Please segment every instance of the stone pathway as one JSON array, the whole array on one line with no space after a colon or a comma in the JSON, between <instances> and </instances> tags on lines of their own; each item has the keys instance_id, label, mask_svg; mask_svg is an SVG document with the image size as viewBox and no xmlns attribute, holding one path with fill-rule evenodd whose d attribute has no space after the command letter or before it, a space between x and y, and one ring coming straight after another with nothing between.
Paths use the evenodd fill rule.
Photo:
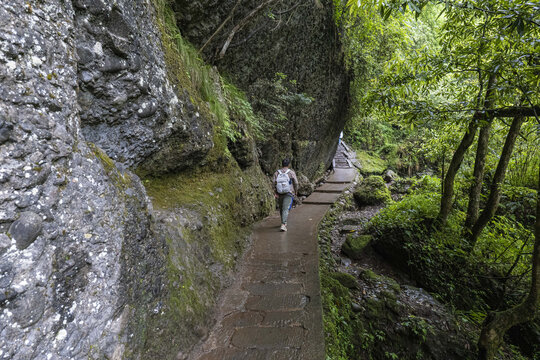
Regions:
<instances>
[{"instance_id":1,"label":"stone pathway","mask_svg":"<svg viewBox=\"0 0 540 360\"><path fill-rule=\"evenodd\" d=\"M253 245L244 258L235 283L224 292L219 304L219 313L217 321L207 340L196 349L190 359L207 360L266 359L284 360L297 359L324 360L325 356L320 287L318 270L319 266L317 238L317 226L331 205L356 177L356 170L341 162L326 183L318 189L299 206L291 211L288 223L288 232L279 232L280 220L277 213L258 223L253 230Z\"/></svg>"}]
</instances>

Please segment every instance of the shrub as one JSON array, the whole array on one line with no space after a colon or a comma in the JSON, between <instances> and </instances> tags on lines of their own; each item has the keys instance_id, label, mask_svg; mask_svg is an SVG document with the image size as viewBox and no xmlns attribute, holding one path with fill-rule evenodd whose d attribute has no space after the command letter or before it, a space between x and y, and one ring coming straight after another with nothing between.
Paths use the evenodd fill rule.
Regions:
<instances>
[{"instance_id":1,"label":"shrub","mask_svg":"<svg viewBox=\"0 0 540 360\"><path fill-rule=\"evenodd\" d=\"M510 217L528 227L533 227L535 220L536 205L537 197L537 190L524 187L510 186L504 186L503 189L500 204L497 213L505 216Z\"/></svg>"}]
</instances>

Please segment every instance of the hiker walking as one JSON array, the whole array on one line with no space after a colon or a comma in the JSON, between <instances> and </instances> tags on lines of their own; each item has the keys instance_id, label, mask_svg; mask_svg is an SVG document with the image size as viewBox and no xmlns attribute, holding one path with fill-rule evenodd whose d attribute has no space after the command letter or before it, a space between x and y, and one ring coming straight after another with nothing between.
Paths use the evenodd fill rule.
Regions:
<instances>
[{"instance_id":1,"label":"hiker walking","mask_svg":"<svg viewBox=\"0 0 540 360\"><path fill-rule=\"evenodd\" d=\"M293 200L296 195L298 187L298 181L295 172L291 169L289 169L290 160L285 158L282 162L282 168L276 171L273 177L273 181L275 193L275 197L277 198L281 216L281 224L280 231L287 231L287 220L289 212L292 206Z\"/></svg>"}]
</instances>

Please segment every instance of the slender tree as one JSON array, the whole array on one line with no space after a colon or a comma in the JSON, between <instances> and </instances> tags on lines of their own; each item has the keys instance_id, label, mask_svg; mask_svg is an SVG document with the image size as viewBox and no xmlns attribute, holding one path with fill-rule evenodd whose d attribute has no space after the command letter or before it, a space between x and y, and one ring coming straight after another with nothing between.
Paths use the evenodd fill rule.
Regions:
<instances>
[{"instance_id":1,"label":"slender tree","mask_svg":"<svg viewBox=\"0 0 540 360\"><path fill-rule=\"evenodd\" d=\"M508 132L504 146L491 184L489 197L486 206L475 223L468 239L469 246L472 248L475 244L482 231L494 215L498 207L501 193L501 189L514 147L517 138L524 120L523 116L516 116L513 121Z\"/></svg>"},{"instance_id":2,"label":"slender tree","mask_svg":"<svg viewBox=\"0 0 540 360\"><path fill-rule=\"evenodd\" d=\"M484 109L475 112L467 130L453 156L443 182L442 195L438 220L441 225L445 224L452 208L454 189L454 181L468 148L472 145L479 125L479 121L485 113L485 110L490 109L492 105L496 74L491 73L488 80L484 96L483 91L483 87L481 86L477 97L480 99L484 98ZM482 176L483 174L483 164L482 166Z\"/></svg>"},{"instance_id":3,"label":"slender tree","mask_svg":"<svg viewBox=\"0 0 540 360\"><path fill-rule=\"evenodd\" d=\"M470 232L473 225L477 220L478 216L480 196L484 177L486 157L488 152L490 133L493 120L493 116L488 116L487 119L481 128L479 134L473 176L473 183L471 186L469 193L469 200L466 219L464 227L465 233ZM488 81L488 89L484 106L487 110L491 108L494 100L494 92L492 89L494 88L495 76L493 75L489 78L493 83L490 85Z\"/></svg>"}]
</instances>

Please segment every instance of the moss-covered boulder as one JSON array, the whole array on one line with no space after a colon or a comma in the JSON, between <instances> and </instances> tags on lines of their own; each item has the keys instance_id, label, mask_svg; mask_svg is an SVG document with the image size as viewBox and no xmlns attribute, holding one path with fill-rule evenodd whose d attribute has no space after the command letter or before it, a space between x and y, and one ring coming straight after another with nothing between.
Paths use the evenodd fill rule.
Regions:
<instances>
[{"instance_id":1,"label":"moss-covered boulder","mask_svg":"<svg viewBox=\"0 0 540 360\"><path fill-rule=\"evenodd\" d=\"M342 252L352 259L359 259L365 247L369 245L372 239L372 235L367 235L355 236L349 235L346 240L342 247Z\"/></svg>"},{"instance_id":2,"label":"moss-covered boulder","mask_svg":"<svg viewBox=\"0 0 540 360\"><path fill-rule=\"evenodd\" d=\"M403 195L408 193L414 181L414 179L410 178L401 178L399 177L395 179L394 180L389 187L389 191L390 190L392 194L396 194Z\"/></svg>"},{"instance_id":3,"label":"moss-covered boulder","mask_svg":"<svg viewBox=\"0 0 540 360\"><path fill-rule=\"evenodd\" d=\"M378 176L372 175L363 180L363 182L358 185L354 193L354 197L356 201L359 206L371 205L386 204L390 203L392 201L391 197L390 192L386 186L384 181L382 177Z\"/></svg>"},{"instance_id":4,"label":"moss-covered boulder","mask_svg":"<svg viewBox=\"0 0 540 360\"><path fill-rule=\"evenodd\" d=\"M340 284L349 289L357 289L358 287L357 281L355 277L347 273L339 272L333 272L335 273L331 273L331 276L340 283Z\"/></svg>"},{"instance_id":5,"label":"moss-covered boulder","mask_svg":"<svg viewBox=\"0 0 540 360\"><path fill-rule=\"evenodd\" d=\"M379 157L372 155L365 151L356 151L357 157L360 167L360 171L363 175L367 176L372 175L381 175L387 166L387 162Z\"/></svg>"}]
</instances>

